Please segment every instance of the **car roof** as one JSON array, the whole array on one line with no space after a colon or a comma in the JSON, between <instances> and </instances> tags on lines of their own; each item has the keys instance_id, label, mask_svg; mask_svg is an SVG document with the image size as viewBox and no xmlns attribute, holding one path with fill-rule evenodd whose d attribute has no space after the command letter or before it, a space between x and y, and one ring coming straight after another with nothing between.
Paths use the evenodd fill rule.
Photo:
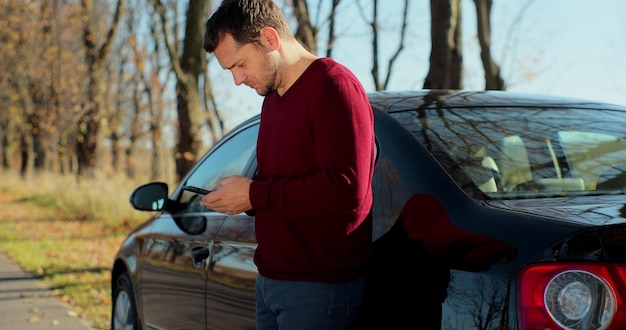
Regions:
<instances>
[{"instance_id":1,"label":"car roof","mask_svg":"<svg viewBox=\"0 0 626 330\"><path fill-rule=\"evenodd\" d=\"M434 90L407 90L405 91L382 91L372 92L368 94L373 107L377 110L389 113L420 109L433 109L443 107L449 108L502 107L529 107L562 108L597 109L626 111L626 106L597 101L569 97L502 91Z\"/></svg>"},{"instance_id":2,"label":"car roof","mask_svg":"<svg viewBox=\"0 0 626 330\"><path fill-rule=\"evenodd\" d=\"M464 108L513 107L519 108L528 107L559 108L596 109L622 111L626 111L626 106L604 102L571 97L494 90L484 91L458 90L416 90L382 91L369 92L368 96L373 109L380 112L389 113L395 113L420 109L434 109L444 107L449 108ZM260 120L260 112L250 117L236 126L232 131L249 125Z\"/></svg>"}]
</instances>

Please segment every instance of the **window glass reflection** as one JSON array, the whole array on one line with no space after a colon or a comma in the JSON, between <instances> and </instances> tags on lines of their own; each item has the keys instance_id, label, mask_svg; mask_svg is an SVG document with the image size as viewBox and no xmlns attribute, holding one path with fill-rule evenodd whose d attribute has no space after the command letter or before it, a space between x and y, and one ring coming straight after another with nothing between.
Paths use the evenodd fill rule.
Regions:
<instances>
[{"instance_id":1,"label":"window glass reflection","mask_svg":"<svg viewBox=\"0 0 626 330\"><path fill-rule=\"evenodd\" d=\"M210 152L201 162L187 180L186 185L194 186L212 190L219 181L226 177L234 175L244 175L253 158L256 145L256 140L258 133L258 124L244 129ZM183 191L180 201L184 203L188 203L188 208L185 212L199 212L203 209L200 205L202 196L188 191Z\"/></svg>"},{"instance_id":2,"label":"window glass reflection","mask_svg":"<svg viewBox=\"0 0 626 330\"><path fill-rule=\"evenodd\" d=\"M572 194L597 194L626 193L626 114L618 111L603 111L584 109L518 109L501 107L497 108L445 109L432 109L394 113L403 123L408 123L414 135L427 146L459 186L479 199L481 193L492 198L512 198L544 196L564 196Z\"/></svg>"}]
</instances>

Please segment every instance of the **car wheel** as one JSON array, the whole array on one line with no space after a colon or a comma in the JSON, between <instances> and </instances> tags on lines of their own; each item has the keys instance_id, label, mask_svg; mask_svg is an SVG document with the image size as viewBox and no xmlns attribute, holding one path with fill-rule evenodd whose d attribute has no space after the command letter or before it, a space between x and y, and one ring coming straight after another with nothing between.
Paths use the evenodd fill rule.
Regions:
<instances>
[{"instance_id":1,"label":"car wheel","mask_svg":"<svg viewBox=\"0 0 626 330\"><path fill-rule=\"evenodd\" d=\"M111 325L111 330L137 330L141 329L137 318L137 313L132 286L128 273L124 272L119 276L115 282L115 285L113 289L113 299Z\"/></svg>"}]
</instances>

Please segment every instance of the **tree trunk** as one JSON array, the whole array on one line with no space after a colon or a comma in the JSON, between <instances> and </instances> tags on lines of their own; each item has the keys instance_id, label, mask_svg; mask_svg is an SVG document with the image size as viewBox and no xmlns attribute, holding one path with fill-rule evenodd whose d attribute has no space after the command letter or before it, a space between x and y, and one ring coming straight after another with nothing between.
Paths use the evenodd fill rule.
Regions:
<instances>
[{"instance_id":1,"label":"tree trunk","mask_svg":"<svg viewBox=\"0 0 626 330\"><path fill-rule=\"evenodd\" d=\"M141 136L141 132L140 113L141 109L140 102L141 94L140 96L139 84L135 84L133 88L132 108L134 111L130 112L131 119L128 137L129 141L129 144L126 149L126 173L128 178L132 179L136 178L137 165L135 160L134 153L137 139ZM148 102L152 105L151 94L147 86L148 96Z\"/></svg>"},{"instance_id":2,"label":"tree trunk","mask_svg":"<svg viewBox=\"0 0 626 330\"><path fill-rule=\"evenodd\" d=\"M93 177L95 174L97 150L100 126L100 110L103 103L99 101L100 97L100 91L98 85L100 84L99 77L99 70L95 69L98 64L93 59L88 62L89 70L88 103L83 106L84 111L78 121L78 126L76 151L78 166L78 176Z\"/></svg>"},{"instance_id":3,"label":"tree trunk","mask_svg":"<svg viewBox=\"0 0 626 330\"><path fill-rule=\"evenodd\" d=\"M20 132L20 176L25 177L30 173L33 166L32 161L33 157L31 157L33 148L32 134L30 136L30 132L26 132L23 128Z\"/></svg>"},{"instance_id":4,"label":"tree trunk","mask_svg":"<svg viewBox=\"0 0 626 330\"><path fill-rule=\"evenodd\" d=\"M101 114L104 104L102 98L103 88L102 65L108 54L112 43L117 33L119 21L124 9L125 0L119 0L117 4L116 11L104 41L98 46L99 43L94 40L95 36L91 29L89 17L92 15L93 0L82 0L81 3L85 19L83 23L83 40L86 51L86 60L88 75L87 101L83 106L83 111L78 121L76 147L76 153L78 165L78 176L92 177L95 173Z\"/></svg>"},{"instance_id":5,"label":"tree trunk","mask_svg":"<svg viewBox=\"0 0 626 330\"><path fill-rule=\"evenodd\" d=\"M57 149L57 157L59 170L61 174L70 174L74 169L73 155L70 146L75 144L70 142L70 135L65 131L60 131L59 143Z\"/></svg>"},{"instance_id":6,"label":"tree trunk","mask_svg":"<svg viewBox=\"0 0 626 330\"><path fill-rule=\"evenodd\" d=\"M9 140L8 133L6 127L0 126L0 167L3 169L7 170L11 167L8 161L8 154L7 152L9 144Z\"/></svg>"},{"instance_id":7,"label":"tree trunk","mask_svg":"<svg viewBox=\"0 0 626 330\"><path fill-rule=\"evenodd\" d=\"M490 41L491 43L490 36L491 31L490 26L490 16L492 5L492 0L474 0L477 14L477 25L478 37L481 49L481 58L485 75L485 90L505 90L506 88L504 80L500 74L500 69L491 56Z\"/></svg>"},{"instance_id":8,"label":"tree trunk","mask_svg":"<svg viewBox=\"0 0 626 330\"><path fill-rule=\"evenodd\" d=\"M176 90L177 94L178 132L178 140L175 153L176 173L176 181L180 180L195 164L202 144L201 137L201 128L203 123L198 84L200 74L202 74L202 58L205 54L201 43L204 27L205 9L210 0L193 0L189 2L182 54L179 59L176 43L169 28L165 10L160 0L151 0L161 19L162 24L163 39L169 54L172 66L177 78Z\"/></svg>"},{"instance_id":9,"label":"tree trunk","mask_svg":"<svg viewBox=\"0 0 626 330\"><path fill-rule=\"evenodd\" d=\"M310 19L307 2L306 0L293 0L293 5L294 13L296 17L298 23L297 28L295 34L297 40L307 49L314 54L317 54L317 30L313 26Z\"/></svg>"},{"instance_id":10,"label":"tree trunk","mask_svg":"<svg viewBox=\"0 0 626 330\"><path fill-rule=\"evenodd\" d=\"M206 0L191 0L188 8L185 38L181 60L181 74L177 82L177 104L179 124L179 140L177 145L176 162L177 166L176 181L180 180L196 163L202 144L201 129L203 124L202 111L198 85L199 77L202 72L202 57L204 53L200 42L204 25L204 16Z\"/></svg>"},{"instance_id":11,"label":"tree trunk","mask_svg":"<svg viewBox=\"0 0 626 330\"><path fill-rule=\"evenodd\" d=\"M337 19L336 16L336 10L341 0L333 0L331 10L329 16L329 21L328 42L326 52L326 57L332 57L332 48L333 48L336 37L335 32L335 24Z\"/></svg>"},{"instance_id":12,"label":"tree trunk","mask_svg":"<svg viewBox=\"0 0 626 330\"><path fill-rule=\"evenodd\" d=\"M46 169L46 155L47 145L50 139L49 133L48 135L41 126L42 119L36 113L28 117L29 120L30 132L32 136L33 154L33 167L35 171L42 171Z\"/></svg>"},{"instance_id":13,"label":"tree trunk","mask_svg":"<svg viewBox=\"0 0 626 330\"><path fill-rule=\"evenodd\" d=\"M151 165L152 163L151 172L151 180L154 181L162 178L162 163L161 152L162 148L161 139L160 128L151 128L151 134L153 145L152 143Z\"/></svg>"},{"instance_id":14,"label":"tree trunk","mask_svg":"<svg viewBox=\"0 0 626 330\"><path fill-rule=\"evenodd\" d=\"M383 90L387 89L396 60L404 49L405 44L409 7L409 0L404 0L404 4L402 14L402 22L398 45L396 49L388 61L387 69L387 73L384 81L381 81L379 67L380 69L379 43L378 42L379 38L378 9L377 11L378 1L374 0L373 3L373 17L370 25L372 29L372 55L373 61L371 74L374 81L374 85L377 91Z\"/></svg>"},{"instance_id":15,"label":"tree trunk","mask_svg":"<svg viewBox=\"0 0 626 330\"><path fill-rule=\"evenodd\" d=\"M430 70L425 80L424 89L462 89L462 46L461 5L460 0L430 0L431 12L431 40L432 46L430 58Z\"/></svg>"},{"instance_id":16,"label":"tree trunk","mask_svg":"<svg viewBox=\"0 0 626 330\"><path fill-rule=\"evenodd\" d=\"M126 152L126 173L128 178L131 179L136 179L137 168L137 164L134 155L133 151L134 149L134 144L130 144L132 145L129 145L125 152Z\"/></svg>"}]
</instances>

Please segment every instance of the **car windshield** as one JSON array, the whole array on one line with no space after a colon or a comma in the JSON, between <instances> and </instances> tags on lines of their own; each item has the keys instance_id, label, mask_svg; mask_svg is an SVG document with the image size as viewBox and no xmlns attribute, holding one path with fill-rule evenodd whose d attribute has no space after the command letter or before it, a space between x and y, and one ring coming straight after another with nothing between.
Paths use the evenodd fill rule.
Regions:
<instances>
[{"instance_id":1,"label":"car windshield","mask_svg":"<svg viewBox=\"0 0 626 330\"><path fill-rule=\"evenodd\" d=\"M476 198L508 199L582 195L626 194L626 112L608 110L539 108L490 108L447 109L443 108L397 113L413 133L430 151L459 186Z\"/></svg>"}]
</instances>

